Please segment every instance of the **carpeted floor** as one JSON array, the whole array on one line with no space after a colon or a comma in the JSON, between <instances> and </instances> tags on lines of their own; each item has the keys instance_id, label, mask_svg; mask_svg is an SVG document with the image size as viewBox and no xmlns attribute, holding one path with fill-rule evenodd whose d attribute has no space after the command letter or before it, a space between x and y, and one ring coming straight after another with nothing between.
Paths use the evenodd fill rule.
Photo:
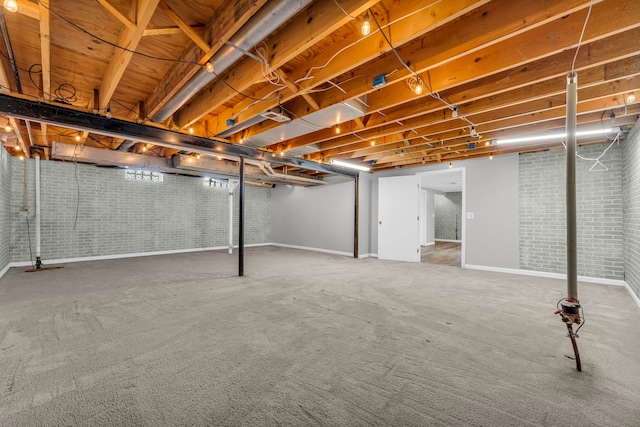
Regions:
<instances>
[{"instance_id":1,"label":"carpeted floor","mask_svg":"<svg viewBox=\"0 0 640 427\"><path fill-rule=\"evenodd\" d=\"M0 281L0 426L144 426L255 425L404 426L640 426L640 311L623 287L580 283L579 292L587 320L579 339L583 371L577 373L565 327L554 312L556 302L566 294L564 281L467 270L453 267L350 258L271 247L247 249L246 277L236 278L236 255L212 252L69 264L62 269L33 273L13 268Z\"/></svg>"}]
</instances>

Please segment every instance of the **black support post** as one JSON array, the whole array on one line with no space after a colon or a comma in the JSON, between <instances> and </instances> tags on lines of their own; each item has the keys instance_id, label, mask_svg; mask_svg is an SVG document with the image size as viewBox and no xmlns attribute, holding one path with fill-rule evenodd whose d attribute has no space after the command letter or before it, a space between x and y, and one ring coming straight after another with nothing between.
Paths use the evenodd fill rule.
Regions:
<instances>
[{"instance_id":1,"label":"black support post","mask_svg":"<svg viewBox=\"0 0 640 427\"><path fill-rule=\"evenodd\" d=\"M245 159L241 155L239 165L239 224L238 228L239 238L239 276L244 276L244 211L245 189Z\"/></svg>"}]
</instances>

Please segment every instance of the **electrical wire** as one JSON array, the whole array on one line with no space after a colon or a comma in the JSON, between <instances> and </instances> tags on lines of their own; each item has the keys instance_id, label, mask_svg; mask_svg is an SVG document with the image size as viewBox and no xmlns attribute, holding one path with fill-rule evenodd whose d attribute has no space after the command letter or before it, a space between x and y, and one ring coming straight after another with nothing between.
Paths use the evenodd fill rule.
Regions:
<instances>
[{"instance_id":1,"label":"electrical wire","mask_svg":"<svg viewBox=\"0 0 640 427\"><path fill-rule=\"evenodd\" d=\"M101 37L94 34L67 18L58 13L39 0L37 0L37 3L62 20L74 28L97 40L114 47L130 53L156 60L161 61L177 63L182 63L194 65L204 68L204 66L194 61L189 61L177 59L160 57L148 54L121 46L116 43L111 42Z\"/></svg>"},{"instance_id":2,"label":"electrical wire","mask_svg":"<svg viewBox=\"0 0 640 427\"><path fill-rule=\"evenodd\" d=\"M576 50L572 63L571 69L571 73L573 76L575 68L575 63L580 49L582 44L582 41L587 24L590 16L593 4L593 0L591 0L589 6L587 14L582 30Z\"/></svg>"},{"instance_id":3,"label":"electrical wire","mask_svg":"<svg viewBox=\"0 0 640 427\"><path fill-rule=\"evenodd\" d=\"M333 0L333 1L340 9L346 16L352 20L355 20L356 18L350 15L337 1L338 0Z\"/></svg>"},{"instance_id":4,"label":"electrical wire","mask_svg":"<svg viewBox=\"0 0 640 427\"><path fill-rule=\"evenodd\" d=\"M386 42L400 63L413 75L416 80L416 84L420 82L424 84L428 91L431 97L441 102L446 105L449 109L453 111L455 106L451 104L445 100L440 96L438 92L433 92L431 87L419 74L412 70L402 58L397 50L393 45L383 30L378 21L375 14L371 13L372 16L375 23ZM458 117L468 123L474 128L476 127L476 124L470 120L463 114L459 113ZM477 136L476 134L471 136Z\"/></svg>"}]
</instances>

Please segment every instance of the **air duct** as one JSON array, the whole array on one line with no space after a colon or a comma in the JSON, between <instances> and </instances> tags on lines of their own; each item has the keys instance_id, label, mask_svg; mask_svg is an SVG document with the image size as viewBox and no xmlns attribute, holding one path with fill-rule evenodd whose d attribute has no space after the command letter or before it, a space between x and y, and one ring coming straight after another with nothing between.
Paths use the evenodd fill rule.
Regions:
<instances>
[{"instance_id":1,"label":"air duct","mask_svg":"<svg viewBox=\"0 0 640 427\"><path fill-rule=\"evenodd\" d=\"M204 68L199 70L175 95L168 103L152 117L153 121L160 123L165 121L203 88L214 80L216 76L223 73L244 55L243 51L249 51L292 17L307 6L313 0L281 0L279 1L269 2L265 5L235 34L230 38L229 42L214 54L210 61L214 67L215 73L209 73Z\"/></svg>"}]
</instances>

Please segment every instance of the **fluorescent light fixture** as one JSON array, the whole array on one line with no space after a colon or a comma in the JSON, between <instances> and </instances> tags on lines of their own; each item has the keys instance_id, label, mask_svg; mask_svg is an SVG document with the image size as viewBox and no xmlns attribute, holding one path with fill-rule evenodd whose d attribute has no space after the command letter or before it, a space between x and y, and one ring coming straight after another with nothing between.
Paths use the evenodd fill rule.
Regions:
<instances>
[{"instance_id":1,"label":"fluorescent light fixture","mask_svg":"<svg viewBox=\"0 0 640 427\"><path fill-rule=\"evenodd\" d=\"M344 167L358 170L367 172L370 171L370 168L365 166L353 164L337 160L331 159L331 164Z\"/></svg>"},{"instance_id":2,"label":"fluorescent light fixture","mask_svg":"<svg viewBox=\"0 0 640 427\"><path fill-rule=\"evenodd\" d=\"M566 138L566 132L561 132L563 133L558 133L542 135L513 138L496 139L495 142L497 144L511 144L529 142L548 141L546 140L562 139ZM607 128L603 129L576 132L576 137L585 136L604 134L614 132L617 128Z\"/></svg>"}]
</instances>

